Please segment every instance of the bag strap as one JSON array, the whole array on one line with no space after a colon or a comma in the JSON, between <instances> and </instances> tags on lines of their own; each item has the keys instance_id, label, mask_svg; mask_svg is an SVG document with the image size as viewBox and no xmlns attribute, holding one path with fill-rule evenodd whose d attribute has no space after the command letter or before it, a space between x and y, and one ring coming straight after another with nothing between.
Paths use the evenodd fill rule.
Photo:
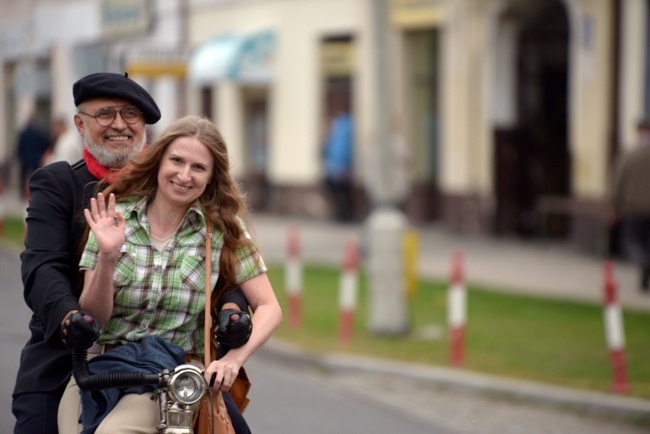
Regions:
<instances>
[{"instance_id":1,"label":"bag strap","mask_svg":"<svg viewBox=\"0 0 650 434\"><path fill-rule=\"evenodd\" d=\"M204 336L204 369L206 369L211 361L211 340L210 336L211 324L211 286L212 264L212 255L211 251L212 243L212 228L209 216L206 216L206 238L205 283L205 313Z\"/></svg>"}]
</instances>

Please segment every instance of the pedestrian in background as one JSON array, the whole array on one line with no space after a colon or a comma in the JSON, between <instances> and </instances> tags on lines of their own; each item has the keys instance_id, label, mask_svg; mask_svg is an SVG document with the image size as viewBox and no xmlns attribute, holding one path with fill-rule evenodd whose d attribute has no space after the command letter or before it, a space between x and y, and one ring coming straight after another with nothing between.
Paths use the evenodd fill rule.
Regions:
<instances>
[{"instance_id":1,"label":"pedestrian in background","mask_svg":"<svg viewBox=\"0 0 650 434\"><path fill-rule=\"evenodd\" d=\"M30 177L35 170L41 166L41 162L44 155L50 147L50 143L46 135L38 125L36 115L32 114L28 118L26 123L19 133L17 143L17 157L20 162L20 186L21 190L24 194L27 183Z\"/></svg>"},{"instance_id":2,"label":"pedestrian in background","mask_svg":"<svg viewBox=\"0 0 650 434\"><path fill-rule=\"evenodd\" d=\"M619 225L620 240L623 254L640 268L640 290L645 293L650 293L650 120L642 120L637 126L638 142L637 147L625 155L617 168L613 196L614 218L615 224Z\"/></svg>"},{"instance_id":3,"label":"pedestrian in background","mask_svg":"<svg viewBox=\"0 0 650 434\"><path fill-rule=\"evenodd\" d=\"M323 148L325 182L334 204L336 220L340 222L348 222L352 220L353 216L352 168L353 164L353 147L354 129L353 120L348 103L343 103L331 122Z\"/></svg>"},{"instance_id":4,"label":"pedestrian in background","mask_svg":"<svg viewBox=\"0 0 650 434\"><path fill-rule=\"evenodd\" d=\"M52 131L53 145L51 151L48 156L43 165L58 161L65 161L72 164L82 159L83 142L79 132L75 129L68 128L67 121L62 117L58 117L52 124Z\"/></svg>"}]
</instances>

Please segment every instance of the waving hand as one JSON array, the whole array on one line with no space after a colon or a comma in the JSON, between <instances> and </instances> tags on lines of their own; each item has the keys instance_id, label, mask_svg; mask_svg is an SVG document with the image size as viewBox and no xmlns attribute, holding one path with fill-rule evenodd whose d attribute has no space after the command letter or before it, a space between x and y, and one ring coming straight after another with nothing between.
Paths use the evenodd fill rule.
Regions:
<instances>
[{"instance_id":1,"label":"waving hand","mask_svg":"<svg viewBox=\"0 0 650 434\"><path fill-rule=\"evenodd\" d=\"M115 196L111 192L107 206L103 194L99 193L97 199L92 198L90 202L90 210L85 208L84 213L87 223L95 235L101 253L118 256L121 248L125 241L125 221L124 217L119 211L115 211Z\"/></svg>"}]
</instances>

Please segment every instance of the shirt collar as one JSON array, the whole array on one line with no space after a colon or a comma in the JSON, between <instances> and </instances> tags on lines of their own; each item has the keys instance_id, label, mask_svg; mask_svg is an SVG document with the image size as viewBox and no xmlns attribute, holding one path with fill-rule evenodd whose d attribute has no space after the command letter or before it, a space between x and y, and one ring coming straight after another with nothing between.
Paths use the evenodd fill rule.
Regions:
<instances>
[{"instance_id":1,"label":"shirt collar","mask_svg":"<svg viewBox=\"0 0 650 434\"><path fill-rule=\"evenodd\" d=\"M134 213L138 221L142 224L146 221L146 214L147 202L145 198L133 198L122 201L117 205L126 219L128 219L132 217ZM197 199L186 213L181 223L180 227L182 228L187 220L192 216L195 218L205 226L205 218L199 202Z\"/></svg>"}]
</instances>

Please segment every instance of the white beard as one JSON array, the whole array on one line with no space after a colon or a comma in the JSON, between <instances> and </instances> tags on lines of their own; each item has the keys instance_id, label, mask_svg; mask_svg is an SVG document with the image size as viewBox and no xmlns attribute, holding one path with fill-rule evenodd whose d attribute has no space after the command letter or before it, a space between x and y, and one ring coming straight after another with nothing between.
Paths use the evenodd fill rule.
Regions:
<instances>
[{"instance_id":1,"label":"white beard","mask_svg":"<svg viewBox=\"0 0 650 434\"><path fill-rule=\"evenodd\" d=\"M103 166L107 168L122 168L134 157L139 154L146 144L146 131L144 131L141 143L137 144L133 147L119 152L111 151L104 147L93 142L90 136L88 128L86 130L84 136L84 140L90 154Z\"/></svg>"}]
</instances>

